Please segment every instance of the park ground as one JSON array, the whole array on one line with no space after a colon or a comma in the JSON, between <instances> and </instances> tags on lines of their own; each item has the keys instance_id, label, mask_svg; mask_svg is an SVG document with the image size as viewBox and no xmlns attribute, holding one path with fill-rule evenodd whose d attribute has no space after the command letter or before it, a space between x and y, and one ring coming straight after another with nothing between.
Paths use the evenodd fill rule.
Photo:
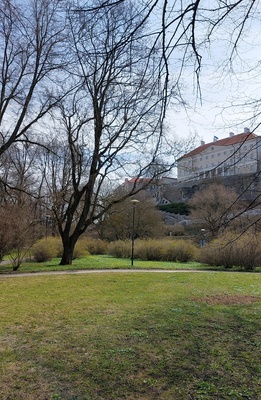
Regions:
<instances>
[{"instance_id":1,"label":"park ground","mask_svg":"<svg viewBox=\"0 0 261 400\"><path fill-rule=\"evenodd\" d=\"M2 364L1 369L0 398L4 400L59 400L168 399L204 399L242 399L257 400L261 398L261 368L260 361L261 339L261 289L260 273L199 271L195 273L180 271L155 273L113 270L101 272L48 275L24 274L11 278L2 276L0 280L0 343Z\"/></svg>"}]
</instances>

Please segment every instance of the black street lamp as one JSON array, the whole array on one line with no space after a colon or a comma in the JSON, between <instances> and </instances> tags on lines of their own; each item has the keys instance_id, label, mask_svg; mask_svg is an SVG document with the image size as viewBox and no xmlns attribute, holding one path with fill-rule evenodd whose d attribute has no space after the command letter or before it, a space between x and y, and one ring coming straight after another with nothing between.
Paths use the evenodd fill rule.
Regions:
<instances>
[{"instance_id":1,"label":"black street lamp","mask_svg":"<svg viewBox=\"0 0 261 400\"><path fill-rule=\"evenodd\" d=\"M135 231L135 214L136 204L140 202L134 198L132 201L131 199L132 207L132 241L131 258L131 266L133 266L134 256L134 249Z\"/></svg>"}]
</instances>

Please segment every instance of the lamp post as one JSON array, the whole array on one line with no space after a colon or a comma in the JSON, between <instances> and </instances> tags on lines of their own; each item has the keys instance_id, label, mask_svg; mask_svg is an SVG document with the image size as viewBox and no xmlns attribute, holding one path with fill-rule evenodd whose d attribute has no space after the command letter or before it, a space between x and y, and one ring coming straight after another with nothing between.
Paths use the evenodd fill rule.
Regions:
<instances>
[{"instance_id":1,"label":"lamp post","mask_svg":"<svg viewBox=\"0 0 261 400\"><path fill-rule=\"evenodd\" d=\"M201 229L201 234L200 243L200 247L204 247L206 242L205 237L205 235L206 229Z\"/></svg>"},{"instance_id":2,"label":"lamp post","mask_svg":"<svg viewBox=\"0 0 261 400\"><path fill-rule=\"evenodd\" d=\"M135 214L136 204L140 202L134 198L132 201L131 199L132 207L132 240L131 257L131 266L133 266L134 256L134 248L135 230Z\"/></svg>"}]
</instances>

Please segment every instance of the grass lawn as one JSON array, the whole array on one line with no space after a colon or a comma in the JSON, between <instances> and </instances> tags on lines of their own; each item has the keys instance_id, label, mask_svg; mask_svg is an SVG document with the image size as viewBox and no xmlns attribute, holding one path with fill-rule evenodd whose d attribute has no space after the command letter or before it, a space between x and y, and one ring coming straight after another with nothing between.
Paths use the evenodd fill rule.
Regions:
<instances>
[{"instance_id":1,"label":"grass lawn","mask_svg":"<svg viewBox=\"0 0 261 400\"><path fill-rule=\"evenodd\" d=\"M107 255L93 255L86 257L74 260L72 265L68 266L59 266L60 258L54 259L50 261L41 263L31 262L24 262L16 273L31 272L42 272L66 270L105 269L166 269L170 270L185 269L210 269L210 267L204 266L197 262L180 263L170 262L145 261L137 260L134 261L134 265L132 268L130 259L115 258ZM0 264L0 274L9 273L13 272L11 264L7 264L7 259L4 263Z\"/></svg>"},{"instance_id":2,"label":"grass lawn","mask_svg":"<svg viewBox=\"0 0 261 400\"><path fill-rule=\"evenodd\" d=\"M148 261L134 260L134 265L132 268L130 259L115 258L108 255L91 255L89 256L73 260L73 265L59 266L60 258L52 259L51 261L39 263L32 261L26 262L25 260L15 274L20 274L26 272L33 272L31 273L40 272L60 271L75 270L92 270L103 269L101 270L112 269L116 270L119 269L147 269L151 270L155 269L168 270L203 270L207 271L212 270L219 271L223 271L226 269L222 266L218 266L213 267L193 261L184 263L178 262ZM0 262L0 274L13 274L13 268L10 262L6 259L2 264ZM254 272L261 272L261 267L257 267ZM239 271L241 268L234 268L233 271Z\"/></svg>"},{"instance_id":3,"label":"grass lawn","mask_svg":"<svg viewBox=\"0 0 261 400\"><path fill-rule=\"evenodd\" d=\"M261 368L260 361L261 339L261 274L232 272L164 273L136 273L126 274L119 272L105 274L22 276L11 278L0 278L0 343L1 365L0 400L123 400L166 400L241 399L257 400L261 398Z\"/></svg>"}]
</instances>

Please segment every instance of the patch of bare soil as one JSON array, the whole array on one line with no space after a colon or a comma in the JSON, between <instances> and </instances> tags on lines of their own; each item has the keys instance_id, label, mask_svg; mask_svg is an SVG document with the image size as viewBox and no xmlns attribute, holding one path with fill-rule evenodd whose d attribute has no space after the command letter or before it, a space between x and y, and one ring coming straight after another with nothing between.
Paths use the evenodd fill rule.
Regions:
<instances>
[{"instance_id":1,"label":"patch of bare soil","mask_svg":"<svg viewBox=\"0 0 261 400\"><path fill-rule=\"evenodd\" d=\"M261 297L257 296L243 295L235 295L221 294L219 295L212 295L204 297L199 298L195 298L194 301L199 302L200 302L212 305L243 305L252 304L252 303L261 301Z\"/></svg>"}]
</instances>

